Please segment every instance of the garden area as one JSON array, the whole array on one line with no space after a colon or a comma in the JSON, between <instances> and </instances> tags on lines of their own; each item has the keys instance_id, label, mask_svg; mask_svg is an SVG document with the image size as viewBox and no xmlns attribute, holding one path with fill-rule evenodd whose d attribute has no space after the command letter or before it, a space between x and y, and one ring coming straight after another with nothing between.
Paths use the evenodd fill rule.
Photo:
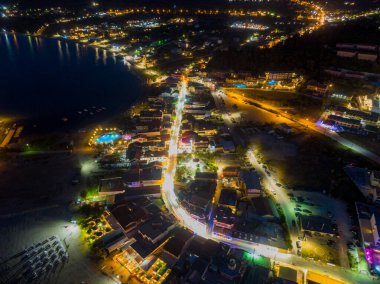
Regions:
<instances>
[{"instance_id":1,"label":"garden area","mask_svg":"<svg viewBox=\"0 0 380 284\"><path fill-rule=\"evenodd\" d=\"M188 182L194 178L196 172L201 172L206 171L215 172L219 169L216 163L216 157L215 153L201 152L195 152L190 154L186 153L178 155L177 160L177 166L175 178L177 182Z\"/></svg>"},{"instance_id":2,"label":"garden area","mask_svg":"<svg viewBox=\"0 0 380 284\"><path fill-rule=\"evenodd\" d=\"M91 248L93 245L99 238L112 231L112 229L106 219L107 214L104 210L104 207L101 206L84 204L79 208L78 213L77 222L81 229L84 240L87 241Z\"/></svg>"}]
</instances>

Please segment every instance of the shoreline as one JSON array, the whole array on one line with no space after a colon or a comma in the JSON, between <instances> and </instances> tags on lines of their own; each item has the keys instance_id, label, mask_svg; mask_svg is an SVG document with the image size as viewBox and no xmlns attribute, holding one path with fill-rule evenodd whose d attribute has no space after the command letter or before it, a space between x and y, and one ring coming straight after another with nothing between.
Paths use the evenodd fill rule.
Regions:
<instances>
[{"instance_id":1,"label":"shoreline","mask_svg":"<svg viewBox=\"0 0 380 284\"><path fill-rule=\"evenodd\" d=\"M139 93L131 102L129 106L108 114L99 113L100 115L92 117L85 116L79 117L73 112L59 114L49 114L36 116L18 115L20 114L6 115L0 118L7 127L12 127L13 124L20 126L26 126L24 132L21 136L21 140L33 138L33 136L40 135L46 136L53 133L56 134L76 136L81 129L86 129L86 132L95 127L101 125L106 125L116 120L128 111L133 106L145 100L147 92L149 76L139 69L132 63L128 61L128 64L124 64L127 70L136 80L138 85ZM108 48L100 47L95 45L87 44L74 40L55 37L42 36L24 33L10 32L2 32L4 34L37 38L67 42L73 44L78 44L82 47L95 49L97 48L107 53L107 57L114 56L117 61L125 60L125 56L111 52ZM67 123L64 120L66 116L76 115L75 117L69 119ZM128 101L128 98L122 98L121 101ZM35 125L41 126L41 128L36 127ZM54 122L49 122L54 120Z\"/></svg>"},{"instance_id":2,"label":"shoreline","mask_svg":"<svg viewBox=\"0 0 380 284\"><path fill-rule=\"evenodd\" d=\"M126 107L109 114L100 113L99 117L87 117L83 119L77 117L78 121L74 120L74 124L65 126L66 122L59 120L50 122L49 117L55 117L59 119L60 114L39 116L30 118L26 117L18 117L14 119L7 119L7 123L11 128L13 124L26 127L19 141L11 143L5 150L6 155L0 158L0 162L11 155L12 157L23 160L26 158L30 160L30 163L38 166L40 162L38 157L45 156L48 161L54 161L56 156L62 149L54 147L64 141L72 141L72 146L67 163L72 168L79 168L82 162L93 155L94 150L89 148L87 144L93 129L100 126L105 127L114 127L113 122L119 119L135 105L143 102L146 100L148 88L146 81L149 77L138 69L132 63L128 67L128 71L137 79L139 87L139 95ZM18 209L29 211L38 209L41 205L37 201L40 196L32 194L29 198L36 201L36 204L19 204ZM45 126L34 129L32 125L38 121L45 121L58 127L50 129ZM71 194L77 195L85 186L84 180L80 185L75 188L71 188ZM24 145L31 142L34 149L26 156L23 154L25 151ZM5 208L5 219L11 218L13 213L12 208ZM8 174L14 175L18 170L20 165L15 165ZM46 39L57 39L49 37L19 34L17 35L38 37ZM87 47L96 48L93 46L80 43L82 47ZM118 55L116 60L122 60L124 56ZM62 200L58 200L54 205L58 204L63 205ZM45 139L54 142L52 143L44 144ZM103 47L102 50L106 50L108 56L112 53ZM48 200L48 206L52 205L53 200ZM66 40L65 41L76 44L76 41ZM11 199L13 194L10 194L6 199ZM123 99L128 102L128 97ZM66 154L58 155L64 157ZM119 129L122 125L117 125ZM68 123L73 121L71 118Z\"/></svg>"}]
</instances>

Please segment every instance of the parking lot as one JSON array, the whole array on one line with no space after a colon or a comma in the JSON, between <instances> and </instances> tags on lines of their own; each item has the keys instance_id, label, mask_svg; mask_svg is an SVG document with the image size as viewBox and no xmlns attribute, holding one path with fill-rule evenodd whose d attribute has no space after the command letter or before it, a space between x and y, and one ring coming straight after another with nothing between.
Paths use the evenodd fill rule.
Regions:
<instances>
[{"instance_id":1,"label":"parking lot","mask_svg":"<svg viewBox=\"0 0 380 284\"><path fill-rule=\"evenodd\" d=\"M335 238L330 238L322 236L314 236L310 237L307 237L305 241L302 241L302 256L305 258L323 262L324 263L328 263L336 265L339 264L339 258L338 251L336 247L336 242Z\"/></svg>"},{"instance_id":2,"label":"parking lot","mask_svg":"<svg viewBox=\"0 0 380 284\"><path fill-rule=\"evenodd\" d=\"M335 236L324 236L321 234L314 234L303 239L302 240L303 234L300 237L302 248L300 251L303 257L326 263L335 264L339 264L344 267L349 267L347 253L347 242L351 241L352 236L349 231L350 223L345 206L339 201L328 197L322 194L315 192L299 192L295 191L289 195L292 202L293 209L296 216L304 215L309 216L320 216L331 220Z\"/></svg>"},{"instance_id":3,"label":"parking lot","mask_svg":"<svg viewBox=\"0 0 380 284\"><path fill-rule=\"evenodd\" d=\"M69 222L71 216L63 206L44 210L36 211L20 216L4 219L0 219L1 224L0 229L0 272L0 283L38 283L77 284L82 282L94 284L115 283L115 281L104 275L98 268L91 255L87 245L83 242L83 238L80 230L78 226ZM41 266L40 261L46 258L49 257L48 263L54 264L52 270L48 272L48 266L43 270L44 266ZM26 253L34 251L39 243L36 254L27 258ZM67 261L62 261L65 254L59 253L62 251L61 244L64 249L63 252L67 252ZM58 237L58 244L54 244L55 240L49 240L53 235ZM53 257L51 262L49 252L52 249L57 258ZM39 277L35 279L29 275L34 272L38 273ZM55 259L60 259L61 263L56 263L56 268L54 265ZM32 264L25 264L31 259ZM18 273L24 264L25 268ZM35 270L26 273L30 268ZM17 281L18 278L28 280ZM49 242L42 244L46 239ZM40 254L39 260L35 257ZM39 252L41 246L44 250ZM35 263L39 264L32 267ZM47 251L48 255L44 252Z\"/></svg>"},{"instance_id":4,"label":"parking lot","mask_svg":"<svg viewBox=\"0 0 380 284\"><path fill-rule=\"evenodd\" d=\"M68 254L66 250L66 246L62 242L59 237L54 235L23 250L24 251L19 252L2 262L2 272L1 270L2 278L5 283L30 283L34 281L38 282L40 279L44 278L47 280L63 267L68 259Z\"/></svg>"}]
</instances>

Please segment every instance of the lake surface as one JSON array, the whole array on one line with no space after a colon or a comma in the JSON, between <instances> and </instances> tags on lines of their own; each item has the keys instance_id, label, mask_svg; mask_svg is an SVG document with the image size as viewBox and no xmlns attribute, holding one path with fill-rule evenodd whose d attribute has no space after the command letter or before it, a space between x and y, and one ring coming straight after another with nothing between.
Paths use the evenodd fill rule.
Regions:
<instances>
[{"instance_id":1,"label":"lake surface","mask_svg":"<svg viewBox=\"0 0 380 284\"><path fill-rule=\"evenodd\" d=\"M52 126L62 124L73 125L79 122L92 121L103 118L127 109L141 94L141 82L128 68L121 59L100 49L85 46L71 42L57 39L42 38L20 35L0 33L0 116L7 116L31 119L35 122Z\"/></svg>"}]
</instances>

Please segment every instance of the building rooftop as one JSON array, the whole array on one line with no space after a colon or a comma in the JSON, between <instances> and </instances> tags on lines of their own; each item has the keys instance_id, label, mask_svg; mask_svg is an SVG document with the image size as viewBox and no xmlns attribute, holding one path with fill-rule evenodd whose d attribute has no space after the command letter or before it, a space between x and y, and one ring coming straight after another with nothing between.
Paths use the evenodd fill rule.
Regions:
<instances>
[{"instance_id":1,"label":"building rooftop","mask_svg":"<svg viewBox=\"0 0 380 284\"><path fill-rule=\"evenodd\" d=\"M228 166L223 169L223 176L239 176L240 174L241 168L239 167L232 166Z\"/></svg>"},{"instance_id":2,"label":"building rooftop","mask_svg":"<svg viewBox=\"0 0 380 284\"><path fill-rule=\"evenodd\" d=\"M217 178L217 173L215 172L196 172L195 177L195 179L201 179L216 180Z\"/></svg>"},{"instance_id":3,"label":"building rooftop","mask_svg":"<svg viewBox=\"0 0 380 284\"><path fill-rule=\"evenodd\" d=\"M162 117L162 112L160 111L141 111L140 116L141 117Z\"/></svg>"},{"instance_id":4,"label":"building rooftop","mask_svg":"<svg viewBox=\"0 0 380 284\"><path fill-rule=\"evenodd\" d=\"M235 149L235 145L233 141L231 140L222 139L221 138L220 143L222 146L224 150L229 151L234 151Z\"/></svg>"},{"instance_id":5,"label":"building rooftop","mask_svg":"<svg viewBox=\"0 0 380 284\"><path fill-rule=\"evenodd\" d=\"M147 169L143 169L140 173L140 179L143 180L155 180L157 181L161 180L162 176L162 169L158 168L145 168Z\"/></svg>"},{"instance_id":6,"label":"building rooftop","mask_svg":"<svg viewBox=\"0 0 380 284\"><path fill-rule=\"evenodd\" d=\"M150 205L145 206L145 210L148 212L153 216L158 214L161 213L161 209L156 205L152 203L148 204Z\"/></svg>"},{"instance_id":7,"label":"building rooftop","mask_svg":"<svg viewBox=\"0 0 380 284\"><path fill-rule=\"evenodd\" d=\"M375 179L380 180L380 171L372 171L373 175Z\"/></svg>"},{"instance_id":8,"label":"building rooftop","mask_svg":"<svg viewBox=\"0 0 380 284\"><path fill-rule=\"evenodd\" d=\"M150 158L159 157L163 157L167 156L167 151L163 150L164 151L145 151L142 156L143 157Z\"/></svg>"},{"instance_id":9,"label":"building rooftop","mask_svg":"<svg viewBox=\"0 0 380 284\"><path fill-rule=\"evenodd\" d=\"M138 169L132 169L123 174L123 181L126 182L138 182L140 179L140 170Z\"/></svg>"},{"instance_id":10,"label":"building rooftop","mask_svg":"<svg viewBox=\"0 0 380 284\"><path fill-rule=\"evenodd\" d=\"M200 236L196 235L195 235L191 241L187 251L200 257L201 258L208 260L212 258L217 252L219 248L219 243L210 239L206 239Z\"/></svg>"},{"instance_id":11,"label":"building rooftop","mask_svg":"<svg viewBox=\"0 0 380 284\"><path fill-rule=\"evenodd\" d=\"M328 86L325 84L321 83L314 80L309 80L311 81L308 81L307 85L309 86L321 88L325 88Z\"/></svg>"},{"instance_id":12,"label":"building rooftop","mask_svg":"<svg viewBox=\"0 0 380 284\"><path fill-rule=\"evenodd\" d=\"M101 179L99 183L99 193L102 194L114 194L123 193L125 190L121 177L117 177L113 178Z\"/></svg>"},{"instance_id":13,"label":"building rooftop","mask_svg":"<svg viewBox=\"0 0 380 284\"><path fill-rule=\"evenodd\" d=\"M351 166L350 165L343 168L345 172L351 179L356 185L360 187L369 185L370 181L370 174L368 170L368 169Z\"/></svg>"},{"instance_id":14,"label":"building rooftop","mask_svg":"<svg viewBox=\"0 0 380 284\"><path fill-rule=\"evenodd\" d=\"M142 237L137 236L135 237L136 241L132 244L131 243L131 247L144 259L154 251L161 243L158 243L154 244L142 238Z\"/></svg>"},{"instance_id":15,"label":"building rooftop","mask_svg":"<svg viewBox=\"0 0 380 284\"><path fill-rule=\"evenodd\" d=\"M235 258L223 258L224 261L223 262L219 267L219 269L221 273L223 276L227 276L228 279L233 279L239 276L240 276L241 261Z\"/></svg>"},{"instance_id":16,"label":"building rooftop","mask_svg":"<svg viewBox=\"0 0 380 284\"><path fill-rule=\"evenodd\" d=\"M233 225L235 222L235 216L230 208L219 206L216 211L216 213L215 220L222 226L228 226L226 227Z\"/></svg>"},{"instance_id":17,"label":"building rooftop","mask_svg":"<svg viewBox=\"0 0 380 284\"><path fill-rule=\"evenodd\" d=\"M241 171L240 174L241 179L242 179L246 186L247 190L253 189L260 190L262 189L260 179L260 175L255 171Z\"/></svg>"},{"instance_id":18,"label":"building rooftop","mask_svg":"<svg viewBox=\"0 0 380 284\"><path fill-rule=\"evenodd\" d=\"M127 230L132 226L137 223L141 222L143 220L148 218L148 216L145 210L141 207L132 202L128 202L128 203L118 205L112 209L111 210L112 215L113 215L120 225L126 230Z\"/></svg>"},{"instance_id":19,"label":"building rooftop","mask_svg":"<svg viewBox=\"0 0 380 284\"><path fill-rule=\"evenodd\" d=\"M184 283L193 284L202 283L201 280L202 275L203 273L206 269L209 263L203 259L201 258L197 258L191 266L186 276L185 280L186 282Z\"/></svg>"},{"instance_id":20,"label":"building rooftop","mask_svg":"<svg viewBox=\"0 0 380 284\"><path fill-rule=\"evenodd\" d=\"M139 226L138 230L143 236L148 238L149 239L153 242L162 235L169 231L170 229L173 225L167 218L162 215L156 215Z\"/></svg>"},{"instance_id":21,"label":"building rooftop","mask_svg":"<svg viewBox=\"0 0 380 284\"><path fill-rule=\"evenodd\" d=\"M362 236L363 242L367 244L374 244L375 241L373 232L373 228L371 224L371 218L374 218L376 223L380 221L380 209L374 205L369 205L364 203L358 202L355 203L358 217L359 224ZM380 232L380 226L377 227L378 233L379 234Z\"/></svg>"},{"instance_id":22,"label":"building rooftop","mask_svg":"<svg viewBox=\"0 0 380 284\"><path fill-rule=\"evenodd\" d=\"M214 195L216 188L216 181L214 180L196 180L191 182L189 186L189 191L194 195L198 195L196 196L210 200L211 200Z\"/></svg>"},{"instance_id":23,"label":"building rooftop","mask_svg":"<svg viewBox=\"0 0 380 284\"><path fill-rule=\"evenodd\" d=\"M120 230L115 230L108 233L103 236L99 239L99 241L102 245L106 249L119 242L127 239L126 235L125 235L123 230L119 229Z\"/></svg>"},{"instance_id":24,"label":"building rooftop","mask_svg":"<svg viewBox=\"0 0 380 284\"><path fill-rule=\"evenodd\" d=\"M262 216L274 216L274 211L271 205L271 202L269 198L263 197L256 197L258 198L253 198L251 199L254 211L257 215Z\"/></svg>"},{"instance_id":25,"label":"building rooftop","mask_svg":"<svg viewBox=\"0 0 380 284\"><path fill-rule=\"evenodd\" d=\"M374 122L378 122L380 114L374 113L365 112L358 110L351 109L347 109L346 112L346 114L350 116L359 118L365 120Z\"/></svg>"},{"instance_id":26,"label":"building rooftop","mask_svg":"<svg viewBox=\"0 0 380 284\"><path fill-rule=\"evenodd\" d=\"M193 235L193 233L189 230L183 228L177 227L179 228L174 229L174 236L169 239L164 245L164 249L172 255L178 258L183 250L183 249L188 241L190 240Z\"/></svg>"},{"instance_id":27,"label":"building rooftop","mask_svg":"<svg viewBox=\"0 0 380 284\"><path fill-rule=\"evenodd\" d=\"M232 206L236 206L237 202L237 193L235 189L222 189L221 192L219 200L219 204L221 205Z\"/></svg>"},{"instance_id":28,"label":"building rooftop","mask_svg":"<svg viewBox=\"0 0 380 284\"><path fill-rule=\"evenodd\" d=\"M194 206L199 208L203 208L203 209L207 207L207 206L211 201L211 197L209 198L205 198L196 194L191 194L191 197L189 201L188 199L188 203Z\"/></svg>"},{"instance_id":29,"label":"building rooftop","mask_svg":"<svg viewBox=\"0 0 380 284\"><path fill-rule=\"evenodd\" d=\"M329 114L328 119L339 122L352 124L355 125L359 126L361 125L360 120L348 118L341 117L341 116L334 115L330 115Z\"/></svg>"}]
</instances>

